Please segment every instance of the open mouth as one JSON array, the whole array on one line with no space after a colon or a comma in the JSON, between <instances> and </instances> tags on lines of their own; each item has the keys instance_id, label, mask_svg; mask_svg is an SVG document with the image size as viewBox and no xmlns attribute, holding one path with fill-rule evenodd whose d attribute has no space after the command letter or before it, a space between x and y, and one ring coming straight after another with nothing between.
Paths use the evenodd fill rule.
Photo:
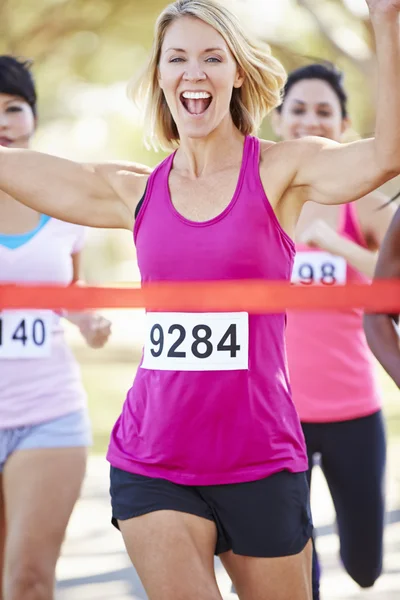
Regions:
<instances>
[{"instance_id":1,"label":"open mouth","mask_svg":"<svg viewBox=\"0 0 400 600\"><path fill-rule=\"evenodd\" d=\"M201 115L205 113L209 107L212 101L212 97L210 93L206 92L190 92L186 91L181 94L180 99L182 104L186 110L189 114L197 116Z\"/></svg>"},{"instance_id":2,"label":"open mouth","mask_svg":"<svg viewBox=\"0 0 400 600\"><path fill-rule=\"evenodd\" d=\"M6 147L11 145L12 144L12 140L8 138L0 136L0 146L2 146Z\"/></svg>"}]
</instances>

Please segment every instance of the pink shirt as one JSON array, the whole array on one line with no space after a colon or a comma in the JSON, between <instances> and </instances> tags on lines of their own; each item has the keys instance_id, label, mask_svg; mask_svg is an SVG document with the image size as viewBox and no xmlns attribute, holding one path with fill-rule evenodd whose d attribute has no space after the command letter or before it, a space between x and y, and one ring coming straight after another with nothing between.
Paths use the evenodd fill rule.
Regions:
<instances>
[{"instance_id":1,"label":"pink shirt","mask_svg":"<svg viewBox=\"0 0 400 600\"><path fill-rule=\"evenodd\" d=\"M86 396L81 382L79 368L65 341L59 318L55 313L49 313L51 347L49 356L42 358L0 358L0 428L11 428L44 422L82 408L86 402ZM72 281L73 271L71 255L81 250L84 236L84 228L42 216L39 226L27 235L0 235L0 283L53 283L67 285ZM24 310L11 314L16 319L13 326L16 332L17 327L28 313ZM30 338L32 334L30 321L25 330L20 325L15 336L21 338L23 332ZM5 312L0 314L3 319L3 347L6 342L4 332ZM13 346L23 345L23 339L12 341ZM40 326L36 332L38 338L42 336ZM34 323L36 313L32 315Z\"/></svg>"},{"instance_id":2,"label":"pink shirt","mask_svg":"<svg viewBox=\"0 0 400 600\"><path fill-rule=\"evenodd\" d=\"M148 318L153 326L146 343L143 360L112 433L108 454L110 464L129 472L170 480L179 484L194 485L223 484L256 480L285 469L293 472L306 471L307 465L304 438L289 388L284 339L286 314L254 315L225 313L203 314L148 313ZM144 202L137 219L134 232L139 266L143 282L166 281L194 281L257 279L270 280L289 280L295 247L280 226L265 194L259 173L260 144L258 138L246 137L242 164L236 190L227 208L217 217L202 223L190 221L176 211L170 197L168 179L174 158L174 153L160 164L150 177Z\"/></svg>"},{"instance_id":3,"label":"pink shirt","mask_svg":"<svg viewBox=\"0 0 400 600\"><path fill-rule=\"evenodd\" d=\"M292 312L288 313L287 348L293 397L302 422L332 422L348 420L369 415L377 411L381 406L381 396L376 378L374 359L368 347L364 333L362 320L363 310L353 309L344 311L328 312ZM341 214L338 232L361 246L367 247L358 222L354 203L340 206ZM310 277L310 267L304 265L312 262L317 271L319 249L297 245L299 265L303 261L303 276ZM349 265L344 264L344 281L366 283L368 279ZM326 278L331 271L329 259L324 261ZM314 257L312 261L307 261L307 256ZM337 266L340 271L339 260Z\"/></svg>"}]
</instances>

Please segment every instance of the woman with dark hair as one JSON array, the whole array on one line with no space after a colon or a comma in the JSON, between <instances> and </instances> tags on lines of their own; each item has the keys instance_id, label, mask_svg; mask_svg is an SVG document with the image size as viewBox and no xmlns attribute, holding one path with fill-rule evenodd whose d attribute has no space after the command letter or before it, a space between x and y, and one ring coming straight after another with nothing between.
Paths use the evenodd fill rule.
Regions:
<instances>
[{"instance_id":1,"label":"woman with dark hair","mask_svg":"<svg viewBox=\"0 0 400 600\"><path fill-rule=\"evenodd\" d=\"M24 310L0 311L0 597L4 600L49 600L53 598L56 564L71 512L78 496L85 471L87 448L92 441L85 395L77 363L66 344L58 315L51 311ZM0 283L54 283L67 285L79 279L79 259L84 239L84 227L60 221L20 204L10 195L0 190ZM10 148L28 148L36 126L36 89L28 63L9 56L0 56L0 146ZM102 347L110 335L110 323L98 315L90 313L64 315L77 325L89 346Z\"/></svg>"},{"instance_id":2,"label":"woman with dark hair","mask_svg":"<svg viewBox=\"0 0 400 600\"><path fill-rule=\"evenodd\" d=\"M293 399L300 416L308 450L310 484L313 465L317 453L331 493L336 511L342 562L350 576L362 587L371 587L381 572L384 511L385 434L381 408L381 394L375 375L375 367L363 331L362 310L351 309L331 312L288 312L287 349ZM296 250L292 281L298 285L323 284L328 285L370 281L374 271L378 250L393 216L394 208L382 193L375 190L355 203L331 206L307 202L302 210L295 234ZM285 87L282 104L273 115L275 130L284 141L310 136L324 137L339 142L350 123L342 73L330 63L307 65L290 73ZM314 553L313 587L315 600L319 597L319 566Z\"/></svg>"},{"instance_id":3,"label":"woman with dark hair","mask_svg":"<svg viewBox=\"0 0 400 600\"><path fill-rule=\"evenodd\" d=\"M366 314L364 317L364 327L368 343L373 353L398 387L400 388L400 346L399 315L378 314ZM400 207L399 207L389 228L381 247L374 277L376 279L400 279ZM397 199L399 195L395 197Z\"/></svg>"}]
</instances>

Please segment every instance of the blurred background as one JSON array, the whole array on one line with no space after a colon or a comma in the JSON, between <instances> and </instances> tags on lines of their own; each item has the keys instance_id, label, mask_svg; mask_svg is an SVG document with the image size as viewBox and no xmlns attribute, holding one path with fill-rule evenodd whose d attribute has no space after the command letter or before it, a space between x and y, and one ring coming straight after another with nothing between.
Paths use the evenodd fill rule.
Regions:
<instances>
[{"instance_id":1,"label":"blurred background","mask_svg":"<svg viewBox=\"0 0 400 600\"><path fill-rule=\"evenodd\" d=\"M127 99L126 84L142 67L151 44L154 23L159 13L169 3L161 0L0 0L0 54L9 53L32 60L39 93L39 125L34 144L34 148L62 156L87 161L119 159L136 161L154 165L164 156L147 150L142 143L142 120L139 110ZM275 54L288 70L321 59L328 59L345 71L350 113L353 125L350 137L368 137L374 130L375 76L374 43L365 0L221 0L222 4L233 10L252 33L270 44ZM143 337L142 311L104 311L113 321L113 340L101 351L89 350L84 346L75 330L68 328L67 333L81 364L88 395L94 431L93 455L104 457L110 432L135 373ZM84 252L84 278L91 283L104 284L139 281L132 236L129 232L88 231L86 248ZM394 458L400 449L400 401L398 390L380 370L380 376L385 395L385 410L390 441L388 487L389 509L400 518L400 467ZM321 491L312 502L317 525L329 527L333 518L333 510L321 479ZM359 598L349 583L344 592L335 592L336 585L326 584L326 598ZM400 535L397 535L389 557L389 570L400 571ZM74 596L69 588L64 598L140 598L144 596L93 593ZM368 598L400 598L400 584L384 584L390 587L388 595L376 596L365 593ZM327 564L338 548L333 536L326 550ZM274 138L267 118L261 128L260 137ZM73 522L72 545L82 534L75 518ZM67 546L67 555L61 561L61 571L68 580L67 560L71 546ZM398 191L400 181L393 181L384 189L390 194Z\"/></svg>"},{"instance_id":2,"label":"blurred background","mask_svg":"<svg viewBox=\"0 0 400 600\"><path fill-rule=\"evenodd\" d=\"M143 67L151 43L155 19L168 2L160 0L36 0L0 0L0 53L9 53L33 59L39 94L39 126L35 141L36 149L82 160L126 159L154 165L164 156L147 150L142 143L142 120L139 111L128 99L126 91L127 82ZM373 131L375 94L374 77L374 43L365 0L222 0L223 4L233 10L253 34L268 42L288 70L317 59L329 59L346 72L345 82L350 98L349 108L354 128L349 135L369 136ZM130 234L97 231L90 234L85 259L85 275L90 282L133 280L138 278ZM267 118L260 131L261 137L274 138ZM391 191L397 188L394 184L387 189Z\"/></svg>"}]
</instances>

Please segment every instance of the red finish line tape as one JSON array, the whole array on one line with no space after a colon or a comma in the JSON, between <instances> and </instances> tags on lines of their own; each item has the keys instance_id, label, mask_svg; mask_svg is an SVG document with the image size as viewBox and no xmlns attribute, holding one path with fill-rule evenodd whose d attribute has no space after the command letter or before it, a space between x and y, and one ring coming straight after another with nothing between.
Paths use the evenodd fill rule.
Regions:
<instances>
[{"instance_id":1,"label":"red finish line tape","mask_svg":"<svg viewBox=\"0 0 400 600\"><path fill-rule=\"evenodd\" d=\"M245 311L253 314L282 312L287 309L306 310L347 310L353 308L363 309L368 312L400 314L400 280L392 281L376 281L371 284L349 284L342 286L328 286L324 285L304 286L292 285L288 283L250 280L243 281L194 282L162 282L146 284L139 288L103 287L84 286L12 285L0 285L0 310L11 309L45 309L78 311L91 309L112 308L145 308L149 310L203 312Z\"/></svg>"}]
</instances>

